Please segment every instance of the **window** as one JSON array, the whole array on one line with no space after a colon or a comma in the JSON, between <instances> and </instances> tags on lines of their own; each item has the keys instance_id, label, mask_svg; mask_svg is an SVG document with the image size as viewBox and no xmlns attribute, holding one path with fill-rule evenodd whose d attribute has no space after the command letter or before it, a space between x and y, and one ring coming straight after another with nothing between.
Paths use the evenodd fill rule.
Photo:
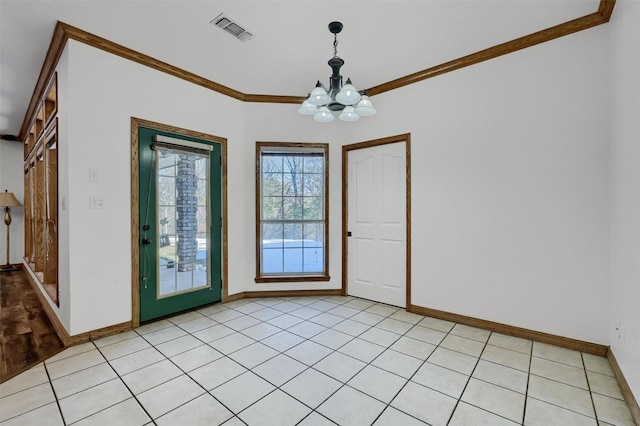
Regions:
<instances>
[{"instance_id":1,"label":"window","mask_svg":"<svg viewBox=\"0 0 640 426\"><path fill-rule=\"evenodd\" d=\"M325 281L329 280L328 269L328 202L326 195L328 191L328 144L301 144L256 142L256 205L257 261L256 282L297 281Z\"/></svg>"}]
</instances>

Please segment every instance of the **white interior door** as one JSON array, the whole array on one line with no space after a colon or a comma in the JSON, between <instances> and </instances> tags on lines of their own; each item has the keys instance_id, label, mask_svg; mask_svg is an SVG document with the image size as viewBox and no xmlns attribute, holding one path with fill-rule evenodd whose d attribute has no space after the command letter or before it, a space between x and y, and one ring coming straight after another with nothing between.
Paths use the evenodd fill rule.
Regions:
<instances>
[{"instance_id":1,"label":"white interior door","mask_svg":"<svg viewBox=\"0 0 640 426\"><path fill-rule=\"evenodd\" d=\"M401 307L406 307L406 142L399 142L348 151L348 233L348 294Z\"/></svg>"}]
</instances>

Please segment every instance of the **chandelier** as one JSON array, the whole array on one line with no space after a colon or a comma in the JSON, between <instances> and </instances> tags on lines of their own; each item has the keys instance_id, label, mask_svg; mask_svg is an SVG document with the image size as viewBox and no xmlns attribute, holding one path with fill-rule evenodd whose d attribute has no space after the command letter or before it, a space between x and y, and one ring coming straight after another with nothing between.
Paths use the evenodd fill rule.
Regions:
<instances>
[{"instance_id":1,"label":"chandelier","mask_svg":"<svg viewBox=\"0 0 640 426\"><path fill-rule=\"evenodd\" d=\"M301 114L313 116L315 121L325 123L333 121L336 115L343 121L357 121L361 117L374 115L376 112L365 91L357 91L348 77L344 87L340 70L344 64L344 60L337 56L337 34L341 32L343 24L339 22L331 22L328 26L329 30L334 36L334 56L327 62L332 70L328 91L319 80L315 87L304 102L298 112Z\"/></svg>"}]
</instances>

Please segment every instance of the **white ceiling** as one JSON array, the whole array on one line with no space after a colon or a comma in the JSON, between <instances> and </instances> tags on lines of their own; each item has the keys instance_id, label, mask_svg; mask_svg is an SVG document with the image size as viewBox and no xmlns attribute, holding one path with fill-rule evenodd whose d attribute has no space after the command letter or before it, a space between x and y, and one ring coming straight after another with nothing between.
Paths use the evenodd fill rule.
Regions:
<instances>
[{"instance_id":1,"label":"white ceiling","mask_svg":"<svg viewBox=\"0 0 640 426\"><path fill-rule=\"evenodd\" d=\"M319 78L326 85L331 71L326 63L333 54L333 37L326 27L330 21L339 20L345 25L339 37L338 55L344 59L343 77L351 77L358 90L371 87L439 64L597 11L599 0L380 0L376 1L358 0L324 1L318 0L279 1L147 0L53 0L43 1L21 0L0 0L0 134L18 134L57 20L61 21L148 55L244 93L305 96ZM225 13L256 35L251 41L241 42L208 22L221 13Z\"/></svg>"}]
</instances>

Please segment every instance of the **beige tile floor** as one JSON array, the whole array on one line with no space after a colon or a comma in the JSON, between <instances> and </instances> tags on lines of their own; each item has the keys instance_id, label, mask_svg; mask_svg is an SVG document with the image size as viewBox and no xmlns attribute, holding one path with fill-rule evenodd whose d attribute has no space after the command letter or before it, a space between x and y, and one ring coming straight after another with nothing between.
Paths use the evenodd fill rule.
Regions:
<instances>
[{"instance_id":1,"label":"beige tile floor","mask_svg":"<svg viewBox=\"0 0 640 426\"><path fill-rule=\"evenodd\" d=\"M633 420L605 358L405 312L397 308L360 299L334 296L324 297L245 299L224 305L215 305L140 327L135 330L69 348L49 360L0 385L0 424L5 425L229 425L453 425L634 425Z\"/></svg>"}]
</instances>

